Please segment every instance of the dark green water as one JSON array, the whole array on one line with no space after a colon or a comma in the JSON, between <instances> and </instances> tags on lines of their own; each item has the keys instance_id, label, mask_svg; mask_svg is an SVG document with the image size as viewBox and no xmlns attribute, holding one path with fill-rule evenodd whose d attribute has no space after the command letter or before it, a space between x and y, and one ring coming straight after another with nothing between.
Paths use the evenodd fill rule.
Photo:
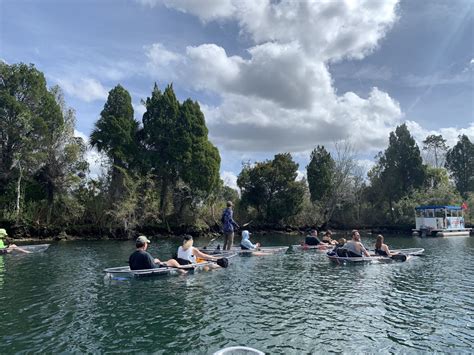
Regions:
<instances>
[{"instance_id":1,"label":"dark green water","mask_svg":"<svg viewBox=\"0 0 474 355\"><path fill-rule=\"evenodd\" d=\"M313 251L262 257L236 257L229 268L184 276L164 277L150 280L112 281L104 279L103 268L124 265L134 247L132 242L67 242L54 244L42 254L0 256L0 353L175 353L208 354L226 346L246 345L271 353L367 352L371 353L472 352L474 344L474 238L428 239L386 236L386 242L392 247L424 247L426 255L403 263L339 266L331 264L324 255ZM170 257L179 241L155 241L150 248L151 254L163 259ZM259 239L266 244L281 245L297 244L299 238L287 236L269 236ZM364 237L363 243L373 246L373 237ZM207 244L203 239L194 245Z\"/></svg>"}]
</instances>

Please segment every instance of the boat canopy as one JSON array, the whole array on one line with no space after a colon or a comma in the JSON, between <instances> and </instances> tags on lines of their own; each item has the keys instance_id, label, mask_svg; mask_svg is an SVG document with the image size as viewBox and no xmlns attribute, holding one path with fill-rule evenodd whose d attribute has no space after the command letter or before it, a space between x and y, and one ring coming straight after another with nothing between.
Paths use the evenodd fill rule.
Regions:
<instances>
[{"instance_id":1,"label":"boat canopy","mask_svg":"<svg viewBox=\"0 0 474 355\"><path fill-rule=\"evenodd\" d=\"M430 205L428 206L421 206L415 207L415 210L460 210L463 208L459 206L439 205Z\"/></svg>"}]
</instances>

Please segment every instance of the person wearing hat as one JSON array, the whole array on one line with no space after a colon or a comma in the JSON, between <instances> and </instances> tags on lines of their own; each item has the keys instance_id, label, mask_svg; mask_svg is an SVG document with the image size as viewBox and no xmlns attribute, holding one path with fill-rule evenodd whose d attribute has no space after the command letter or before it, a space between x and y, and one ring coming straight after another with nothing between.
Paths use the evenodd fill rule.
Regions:
<instances>
[{"instance_id":1,"label":"person wearing hat","mask_svg":"<svg viewBox=\"0 0 474 355\"><path fill-rule=\"evenodd\" d=\"M19 252L27 254L32 252L23 249L19 247L14 244L10 244L8 247L4 244L4 240L7 236L8 235L5 229L1 228L0 231L0 255L9 253L14 250L18 251Z\"/></svg>"},{"instance_id":2,"label":"person wearing hat","mask_svg":"<svg viewBox=\"0 0 474 355\"><path fill-rule=\"evenodd\" d=\"M254 244L250 241L249 237L251 234L248 230L244 230L243 232L242 230L242 239L240 245L240 246L242 250L255 250L259 248L260 248L260 243L256 243Z\"/></svg>"},{"instance_id":3,"label":"person wearing hat","mask_svg":"<svg viewBox=\"0 0 474 355\"><path fill-rule=\"evenodd\" d=\"M150 269L164 267L168 266L173 267L180 267L180 265L175 259L171 259L166 262L162 263L158 258L153 258L147 251L148 245L152 242L145 236L139 236L136 240L136 251L130 255L129 260L129 265L131 270L137 270Z\"/></svg>"},{"instance_id":4,"label":"person wearing hat","mask_svg":"<svg viewBox=\"0 0 474 355\"><path fill-rule=\"evenodd\" d=\"M213 261L217 261L219 258L206 254L202 252L197 248L193 247L193 239L191 235L185 235L182 246L179 247L177 253L177 257L176 259L179 264L182 265L196 264L198 262L198 258Z\"/></svg>"},{"instance_id":5,"label":"person wearing hat","mask_svg":"<svg viewBox=\"0 0 474 355\"><path fill-rule=\"evenodd\" d=\"M227 208L223 212L221 220L223 224L224 237L224 241L223 250L230 250L233 244L234 238L234 228L239 228L239 226L233 219L233 205L232 201L227 201Z\"/></svg>"}]
</instances>

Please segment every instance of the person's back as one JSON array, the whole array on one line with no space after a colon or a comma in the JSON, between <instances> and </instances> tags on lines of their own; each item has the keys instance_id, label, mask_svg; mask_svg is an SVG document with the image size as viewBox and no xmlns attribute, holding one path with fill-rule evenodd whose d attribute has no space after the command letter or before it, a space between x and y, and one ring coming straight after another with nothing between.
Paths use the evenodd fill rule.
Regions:
<instances>
[{"instance_id":1,"label":"person's back","mask_svg":"<svg viewBox=\"0 0 474 355\"><path fill-rule=\"evenodd\" d=\"M143 250L137 250L129 256L129 265L131 270L135 270L152 269L157 267L152 256L147 252Z\"/></svg>"},{"instance_id":2,"label":"person's back","mask_svg":"<svg viewBox=\"0 0 474 355\"><path fill-rule=\"evenodd\" d=\"M353 240L349 240L351 241L346 242L344 246L344 249L346 249L350 257L360 257L362 256L361 247L361 243Z\"/></svg>"},{"instance_id":3,"label":"person's back","mask_svg":"<svg viewBox=\"0 0 474 355\"><path fill-rule=\"evenodd\" d=\"M315 246L320 244L321 242L317 236L317 232L316 230L312 230L311 233L311 235L306 236L305 240L305 244L311 246Z\"/></svg>"}]
</instances>

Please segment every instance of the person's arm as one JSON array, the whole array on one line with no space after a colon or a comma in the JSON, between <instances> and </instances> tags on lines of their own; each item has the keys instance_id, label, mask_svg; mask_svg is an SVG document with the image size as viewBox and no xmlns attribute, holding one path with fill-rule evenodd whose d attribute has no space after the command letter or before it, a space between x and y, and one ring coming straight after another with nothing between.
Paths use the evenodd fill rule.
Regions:
<instances>
[{"instance_id":1,"label":"person's arm","mask_svg":"<svg viewBox=\"0 0 474 355\"><path fill-rule=\"evenodd\" d=\"M196 248L193 247L193 255L202 259L210 260L215 261L217 260L217 258L213 256L206 254L202 252Z\"/></svg>"},{"instance_id":2,"label":"person's arm","mask_svg":"<svg viewBox=\"0 0 474 355\"><path fill-rule=\"evenodd\" d=\"M234 227L238 229L239 228L240 228L238 224L233 220L233 212L231 209L229 215L230 221Z\"/></svg>"},{"instance_id":3,"label":"person's arm","mask_svg":"<svg viewBox=\"0 0 474 355\"><path fill-rule=\"evenodd\" d=\"M360 243L359 242L361 250L364 255L368 257L370 257L370 254L369 253L363 245L364 244Z\"/></svg>"},{"instance_id":4,"label":"person's arm","mask_svg":"<svg viewBox=\"0 0 474 355\"><path fill-rule=\"evenodd\" d=\"M241 246L242 246L250 250L258 248L257 247L257 245L254 245L254 244L249 241L251 240L246 239L241 241Z\"/></svg>"},{"instance_id":5,"label":"person's arm","mask_svg":"<svg viewBox=\"0 0 474 355\"><path fill-rule=\"evenodd\" d=\"M386 244L382 244L382 247L381 248L387 255L389 257L393 256L394 254L391 253L387 245Z\"/></svg>"}]
</instances>

